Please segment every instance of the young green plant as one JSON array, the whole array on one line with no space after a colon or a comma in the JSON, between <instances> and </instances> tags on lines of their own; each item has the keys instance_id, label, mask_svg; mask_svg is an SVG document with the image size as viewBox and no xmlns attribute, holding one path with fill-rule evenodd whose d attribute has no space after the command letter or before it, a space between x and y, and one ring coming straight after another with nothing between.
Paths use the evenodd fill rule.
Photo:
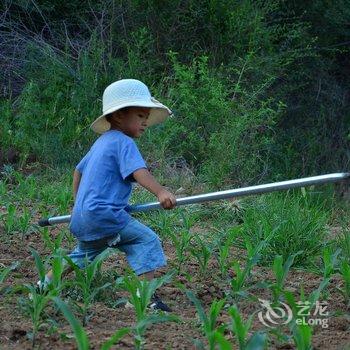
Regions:
<instances>
[{"instance_id":1,"label":"young green plant","mask_svg":"<svg viewBox=\"0 0 350 350\"><path fill-rule=\"evenodd\" d=\"M248 334L250 330L252 323L253 318L255 314L253 313L246 322L243 321L241 316L236 306L234 305L229 308L228 311L232 319L232 331L236 337L240 350L260 350L265 349L267 340L266 334L258 332L255 332L248 340Z\"/></svg>"},{"instance_id":2,"label":"young green plant","mask_svg":"<svg viewBox=\"0 0 350 350\"><path fill-rule=\"evenodd\" d=\"M178 273L179 273L186 258L185 252L187 251L190 246L193 236L190 232L189 230L183 230L178 233L176 232L170 231L169 234L169 238L170 236L172 242L175 247L177 264L176 268L177 272Z\"/></svg>"},{"instance_id":3,"label":"young green plant","mask_svg":"<svg viewBox=\"0 0 350 350\"><path fill-rule=\"evenodd\" d=\"M5 266L0 268L0 284L4 283L6 279L10 273L10 272L14 270L19 266L19 262L17 261L13 263L10 266L6 267Z\"/></svg>"},{"instance_id":4,"label":"young green plant","mask_svg":"<svg viewBox=\"0 0 350 350\"><path fill-rule=\"evenodd\" d=\"M274 260L273 267L274 275L275 273L276 282L270 285L271 291L272 289L273 298L274 302L277 302L284 289L284 284L288 273L290 269L293 264L295 257L300 253L295 253L297 254L290 255L287 259L285 263L283 265L283 258L281 255L277 255Z\"/></svg>"},{"instance_id":5,"label":"young green plant","mask_svg":"<svg viewBox=\"0 0 350 350\"><path fill-rule=\"evenodd\" d=\"M142 280L132 273L131 273L116 280L116 285L127 291L130 293L130 302L134 307L136 319L136 323L133 328L134 332L135 349L142 349L145 343L144 336L147 327L152 324L169 321L178 321L177 317L173 315L165 315L159 314L149 315L147 312L147 308L150 303L152 296L159 287L170 280L172 276L168 274L160 278L156 278L150 281L146 280Z\"/></svg>"},{"instance_id":6,"label":"young green plant","mask_svg":"<svg viewBox=\"0 0 350 350\"><path fill-rule=\"evenodd\" d=\"M88 350L89 348L89 341L86 333L84 328L80 323L74 316L70 309L69 308L60 298L56 297L52 297L53 300L57 306L69 323L75 335L75 339L79 350Z\"/></svg>"},{"instance_id":7,"label":"young green plant","mask_svg":"<svg viewBox=\"0 0 350 350\"><path fill-rule=\"evenodd\" d=\"M345 304L348 305L350 304L350 265L346 260L342 260L340 264L340 266L339 270L341 274L344 284L343 288L337 288L341 293L343 295Z\"/></svg>"},{"instance_id":8,"label":"young green plant","mask_svg":"<svg viewBox=\"0 0 350 350\"><path fill-rule=\"evenodd\" d=\"M79 350L89 350L90 346L88 337L84 328L81 324L75 317L71 310L69 308L64 301L57 297L52 297L53 300L66 319L69 323L74 333L77 346ZM122 338L127 334L131 332L133 329L126 327L118 330L106 341L101 345L101 350L108 350Z\"/></svg>"},{"instance_id":9,"label":"young green plant","mask_svg":"<svg viewBox=\"0 0 350 350\"><path fill-rule=\"evenodd\" d=\"M230 256L230 250L233 244L233 242L237 235L237 231L231 229L228 233L225 238L226 238L224 243L222 243L220 239L217 245L218 249L218 252L216 256L219 265L220 271L222 277L227 277L228 271L230 267L232 264L232 259Z\"/></svg>"},{"instance_id":10,"label":"young green plant","mask_svg":"<svg viewBox=\"0 0 350 350\"><path fill-rule=\"evenodd\" d=\"M30 315L33 324L32 339L32 347L34 348L36 342L37 334L43 322L43 313L45 308L51 299L53 297L58 295L60 291L59 287L62 286L57 282L61 280L61 276L63 269L63 265L62 258L56 257L56 262L53 267L54 273L54 283L48 285L44 288L40 288L26 283L22 288L27 294L28 296L21 300L22 305L26 313ZM39 275L41 285L43 286L45 281L45 270L44 263L35 249L31 249L31 252L34 258L36 267Z\"/></svg>"},{"instance_id":11,"label":"young green plant","mask_svg":"<svg viewBox=\"0 0 350 350\"><path fill-rule=\"evenodd\" d=\"M236 260L233 264L233 268L236 276L232 278L231 283L231 288L234 297L238 295L241 296L246 296L246 289L245 285L251 273L252 268L256 265L260 258L260 251L262 250L266 243L265 241L260 242L254 249L249 239L247 238L245 242L246 247L247 251L247 256L246 263L244 269L242 269Z\"/></svg>"},{"instance_id":12,"label":"young green plant","mask_svg":"<svg viewBox=\"0 0 350 350\"><path fill-rule=\"evenodd\" d=\"M217 326L217 319L225 303L224 299L218 301L214 300L207 315L204 309L200 302L197 298L192 291L186 290L186 295L193 303L197 309L197 313L201 322L203 331L205 335L209 345L209 350L214 350L215 346L218 342L218 333L222 335L225 329L226 329L226 325ZM205 348L204 344L200 340L196 340L196 347L203 349Z\"/></svg>"},{"instance_id":13,"label":"young green plant","mask_svg":"<svg viewBox=\"0 0 350 350\"><path fill-rule=\"evenodd\" d=\"M312 341L311 343L312 337L312 327L306 324L298 325L299 324L293 326L293 339L297 350L311 350L312 348Z\"/></svg>"},{"instance_id":14,"label":"young green plant","mask_svg":"<svg viewBox=\"0 0 350 350\"><path fill-rule=\"evenodd\" d=\"M196 259L198 263L200 268L200 272L201 276L204 276L207 271L209 261L212 254L212 250L209 246L200 236L196 236L196 240L195 238L197 244L194 248L190 248L190 252Z\"/></svg>"},{"instance_id":15,"label":"young green plant","mask_svg":"<svg viewBox=\"0 0 350 350\"><path fill-rule=\"evenodd\" d=\"M2 215L1 219L2 219L3 224L5 232L8 234L15 233L13 232L17 230L17 210L15 205L10 203L10 204L7 205L6 208L7 213Z\"/></svg>"},{"instance_id":16,"label":"young green plant","mask_svg":"<svg viewBox=\"0 0 350 350\"><path fill-rule=\"evenodd\" d=\"M97 287L93 285L93 282L97 272L99 269L103 260L111 253L111 249L107 249L100 254L89 264L86 258L84 269L79 268L69 257L65 257L68 263L75 273L75 277L74 281L70 282L69 285L78 287L82 294L82 306L79 306L82 316L82 321L84 327L87 323L90 317L89 310L93 301L99 292L111 285L112 284L108 282L101 286Z\"/></svg>"}]
</instances>

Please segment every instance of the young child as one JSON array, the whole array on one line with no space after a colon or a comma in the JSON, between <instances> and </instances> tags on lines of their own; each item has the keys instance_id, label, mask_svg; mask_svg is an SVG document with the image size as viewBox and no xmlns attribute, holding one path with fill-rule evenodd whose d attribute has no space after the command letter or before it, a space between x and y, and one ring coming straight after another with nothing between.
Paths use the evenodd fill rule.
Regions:
<instances>
[{"instance_id":1,"label":"young child","mask_svg":"<svg viewBox=\"0 0 350 350\"><path fill-rule=\"evenodd\" d=\"M152 97L146 85L140 81L132 79L124 79L113 83L106 88L103 95L103 114L94 121L91 126L92 130L101 135L95 142L89 151L76 167L73 177L73 191L75 202L71 217L70 230L79 242L69 256L74 263L83 269L85 262L85 256L90 261L107 248L112 247L117 248L126 254L127 261L136 274L149 279L154 278L154 271L166 265L166 259L159 239L156 233L149 228L130 216L127 211L128 202L132 189L132 182L135 181L152 193L156 195L163 208L170 209L177 205L175 196L158 183L148 170L136 144L133 139L141 136L147 127L163 122L172 112ZM152 299L152 308L171 311L169 307L155 294ZM52 270L46 276L46 283L52 279Z\"/></svg>"}]
</instances>

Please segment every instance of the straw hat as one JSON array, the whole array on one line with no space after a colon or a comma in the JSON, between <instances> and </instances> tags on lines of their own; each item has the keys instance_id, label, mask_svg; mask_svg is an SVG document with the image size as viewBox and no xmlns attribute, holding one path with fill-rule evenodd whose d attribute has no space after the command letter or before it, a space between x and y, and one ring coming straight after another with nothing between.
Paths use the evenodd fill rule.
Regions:
<instances>
[{"instance_id":1,"label":"straw hat","mask_svg":"<svg viewBox=\"0 0 350 350\"><path fill-rule=\"evenodd\" d=\"M92 130L100 134L104 133L110 129L110 123L106 120L105 116L111 113L126 107L147 107L151 108L147 123L148 127L162 122L172 113L170 109L152 97L147 86L139 80L131 79L123 79L113 83L106 88L103 94L103 114L96 119L91 125Z\"/></svg>"}]
</instances>

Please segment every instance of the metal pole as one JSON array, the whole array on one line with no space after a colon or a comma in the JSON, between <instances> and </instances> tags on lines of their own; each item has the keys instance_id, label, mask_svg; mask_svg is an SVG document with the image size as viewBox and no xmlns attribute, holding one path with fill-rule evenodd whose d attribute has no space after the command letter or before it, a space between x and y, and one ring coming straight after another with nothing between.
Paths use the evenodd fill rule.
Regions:
<instances>
[{"instance_id":1,"label":"metal pole","mask_svg":"<svg viewBox=\"0 0 350 350\"><path fill-rule=\"evenodd\" d=\"M336 182L341 181L350 177L350 173L334 173L330 174L310 177L285 181L253 186L237 189L228 190L186 197L177 199L176 203L176 207L184 205L199 203L224 199L271 192L314 185ZM156 209L162 209L162 208L159 202L151 202L153 203L140 204L129 207L129 213L140 212L144 212ZM42 219L38 222L40 226L46 226L69 222L71 217L70 215L65 215L46 219Z\"/></svg>"}]
</instances>

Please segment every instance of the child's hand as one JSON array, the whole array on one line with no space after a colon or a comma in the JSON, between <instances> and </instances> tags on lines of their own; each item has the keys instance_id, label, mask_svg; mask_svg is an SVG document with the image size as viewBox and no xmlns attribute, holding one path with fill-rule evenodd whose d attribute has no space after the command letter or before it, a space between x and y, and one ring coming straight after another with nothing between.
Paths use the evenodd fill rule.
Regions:
<instances>
[{"instance_id":1,"label":"child's hand","mask_svg":"<svg viewBox=\"0 0 350 350\"><path fill-rule=\"evenodd\" d=\"M164 209L171 209L175 207L176 203L176 197L170 192L165 189L162 189L157 195L159 201L161 205Z\"/></svg>"}]
</instances>

